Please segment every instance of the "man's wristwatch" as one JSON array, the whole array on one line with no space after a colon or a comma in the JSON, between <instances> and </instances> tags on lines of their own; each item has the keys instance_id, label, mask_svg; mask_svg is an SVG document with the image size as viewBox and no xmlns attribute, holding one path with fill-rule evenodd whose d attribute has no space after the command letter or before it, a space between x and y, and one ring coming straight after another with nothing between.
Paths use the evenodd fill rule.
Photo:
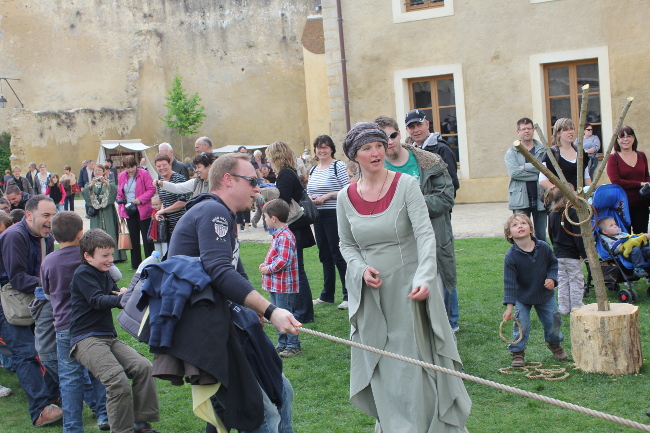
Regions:
<instances>
[{"instance_id":1,"label":"man's wristwatch","mask_svg":"<svg viewBox=\"0 0 650 433\"><path fill-rule=\"evenodd\" d=\"M264 318L269 321L271 320L271 318L273 311L278 307L271 303L269 305L264 313Z\"/></svg>"}]
</instances>

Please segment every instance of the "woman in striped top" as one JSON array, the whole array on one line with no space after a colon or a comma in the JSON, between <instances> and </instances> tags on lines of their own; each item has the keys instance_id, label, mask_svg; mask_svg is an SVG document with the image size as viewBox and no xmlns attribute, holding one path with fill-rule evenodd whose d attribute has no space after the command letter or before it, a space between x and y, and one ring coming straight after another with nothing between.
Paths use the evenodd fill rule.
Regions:
<instances>
[{"instance_id":1,"label":"woman in striped top","mask_svg":"<svg viewBox=\"0 0 650 433\"><path fill-rule=\"evenodd\" d=\"M189 194L175 194L158 188L158 194L163 206L164 207L153 216L158 219L162 217L168 220L168 239L170 239L176 224L185 212L185 205L189 198ZM172 171L170 158L166 155L158 154L154 161L156 169L159 174L159 180L177 184L185 182L185 178L179 174Z\"/></svg>"},{"instance_id":2,"label":"woman in striped top","mask_svg":"<svg viewBox=\"0 0 650 433\"><path fill-rule=\"evenodd\" d=\"M348 298L345 280L347 265L340 252L336 210L338 192L349 183L345 163L334 159L336 148L332 139L327 135L321 135L314 140L314 149L318 164L310 170L307 192L319 211L319 221L313 224L317 245L319 249L319 258L323 267L324 287L319 297L313 301L314 305L334 302L336 275L335 266L338 270L342 285L343 301L338 305L338 309L348 309Z\"/></svg>"}]
</instances>

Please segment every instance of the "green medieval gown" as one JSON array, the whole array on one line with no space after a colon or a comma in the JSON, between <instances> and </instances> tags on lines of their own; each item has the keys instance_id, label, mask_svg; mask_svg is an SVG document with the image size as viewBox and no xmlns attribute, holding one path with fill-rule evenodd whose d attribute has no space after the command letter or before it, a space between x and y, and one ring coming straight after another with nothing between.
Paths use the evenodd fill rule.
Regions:
<instances>
[{"instance_id":1,"label":"green medieval gown","mask_svg":"<svg viewBox=\"0 0 650 433\"><path fill-rule=\"evenodd\" d=\"M115 205L117 194L117 188L114 182L109 182L108 187L104 184L97 184L91 187L90 183L84 188L82 192L86 205L94 208L98 210L98 214L90 218L90 229L98 228L103 230L107 233L114 239L116 246L113 256L115 262L125 261L127 258L126 250L117 250L119 227L119 220Z\"/></svg>"},{"instance_id":2,"label":"green medieval gown","mask_svg":"<svg viewBox=\"0 0 650 433\"><path fill-rule=\"evenodd\" d=\"M436 264L436 244L426 205L417 181L411 176L401 175L393 197L386 211L373 215L363 215L356 210L349 199L347 187L340 191L337 202L338 227L340 238L341 252L347 263L346 283L349 296L349 318L351 326L351 340L363 344L458 371L462 366L444 306ZM470 411L471 401L460 378L352 347L351 355L350 384L351 402L363 412L377 419L375 432L394 433L457 433L466 432L465 423ZM378 270L382 283L379 289L370 288L363 280L363 273L369 265ZM427 301L415 301L407 297L413 288L425 284L429 287L430 294Z\"/></svg>"}]
</instances>

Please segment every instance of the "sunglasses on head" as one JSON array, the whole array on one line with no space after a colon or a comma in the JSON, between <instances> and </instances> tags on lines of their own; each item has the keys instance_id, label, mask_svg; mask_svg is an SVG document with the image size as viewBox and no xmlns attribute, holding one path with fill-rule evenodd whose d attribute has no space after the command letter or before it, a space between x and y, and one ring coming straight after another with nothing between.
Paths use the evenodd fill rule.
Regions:
<instances>
[{"instance_id":1,"label":"sunglasses on head","mask_svg":"<svg viewBox=\"0 0 650 433\"><path fill-rule=\"evenodd\" d=\"M389 136L390 139L395 139L399 135L399 131L394 131L396 132L391 133Z\"/></svg>"},{"instance_id":2,"label":"sunglasses on head","mask_svg":"<svg viewBox=\"0 0 650 433\"><path fill-rule=\"evenodd\" d=\"M258 184L258 178L256 177L251 177L235 174L231 173L227 173L230 174L232 176L241 178L247 180L252 187L256 187Z\"/></svg>"}]
</instances>

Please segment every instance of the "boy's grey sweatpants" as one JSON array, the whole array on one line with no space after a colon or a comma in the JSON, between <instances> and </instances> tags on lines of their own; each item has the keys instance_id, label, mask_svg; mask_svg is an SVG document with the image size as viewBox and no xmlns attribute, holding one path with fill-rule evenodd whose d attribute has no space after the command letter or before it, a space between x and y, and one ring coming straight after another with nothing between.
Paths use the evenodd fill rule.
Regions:
<instances>
[{"instance_id":1,"label":"boy's grey sweatpants","mask_svg":"<svg viewBox=\"0 0 650 433\"><path fill-rule=\"evenodd\" d=\"M70 353L97 378L106 388L108 418L112 433L134 433L134 422L154 422L159 421L159 412L156 383L151 374L152 366L150 361L129 346L117 339L107 336L88 337L75 344ZM133 381L132 388L129 379Z\"/></svg>"}]
</instances>

